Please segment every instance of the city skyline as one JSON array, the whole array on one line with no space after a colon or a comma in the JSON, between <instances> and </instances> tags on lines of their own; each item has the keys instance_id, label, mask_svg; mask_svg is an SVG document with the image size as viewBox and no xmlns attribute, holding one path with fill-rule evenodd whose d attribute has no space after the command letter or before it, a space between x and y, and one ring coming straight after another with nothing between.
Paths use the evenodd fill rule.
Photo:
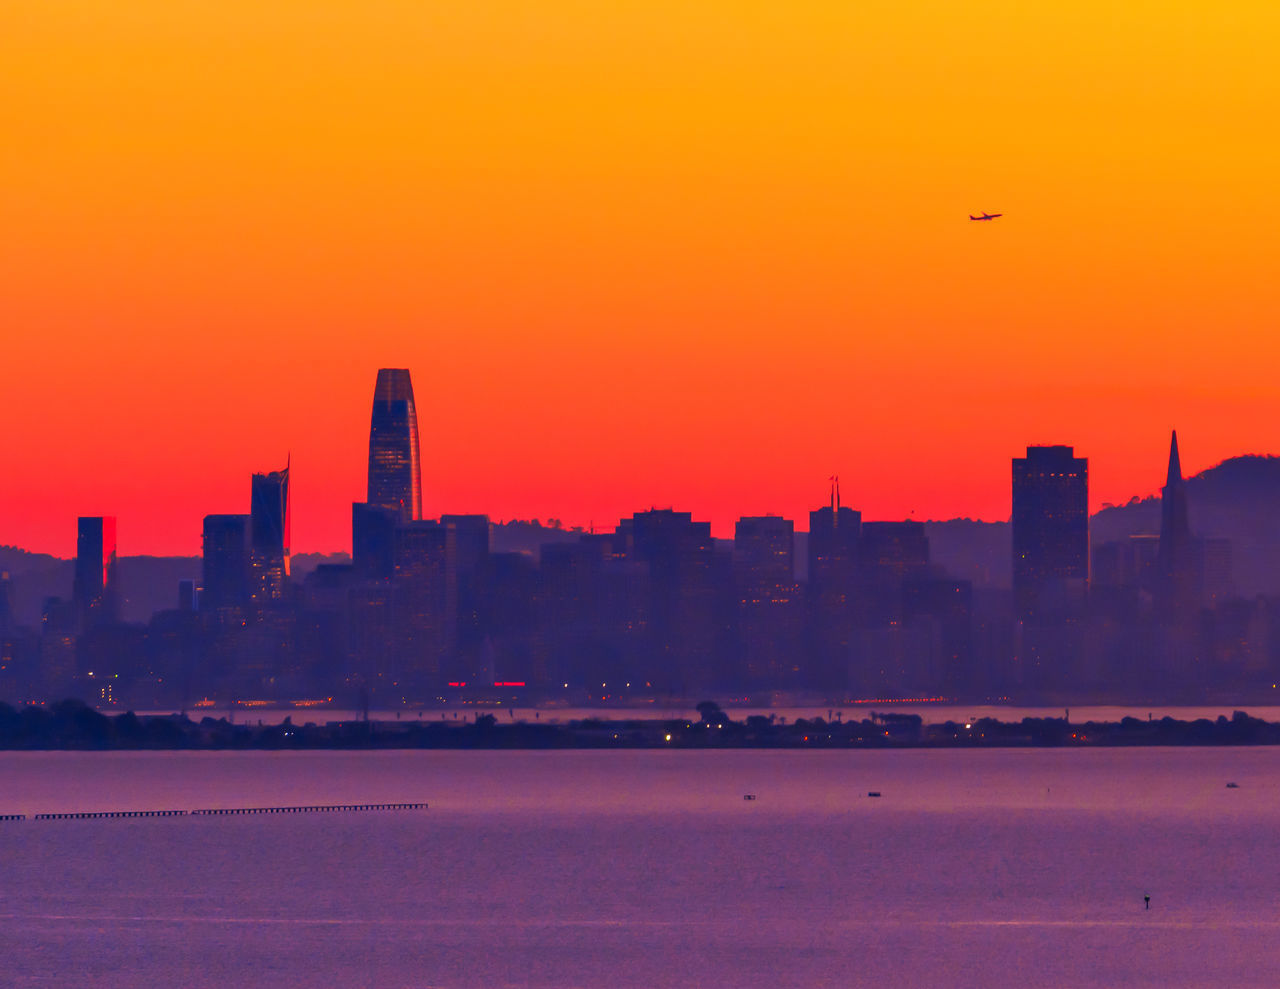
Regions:
<instances>
[{"instance_id":1,"label":"city skyline","mask_svg":"<svg viewBox=\"0 0 1280 989\"><path fill-rule=\"evenodd\" d=\"M1231 527L1195 530L1176 432L1171 430L1157 533L1107 525L1095 540L1088 511L1089 460L1067 445L1032 446L1009 460L1013 517L1001 541L946 531L919 520L872 520L844 503L839 476L829 477L829 503L810 510L808 533L780 514L739 516L730 546L713 538L711 522L669 507L635 511L611 529L559 531L528 525L534 546L495 545L500 528L481 513L422 518L417 418L409 369L382 369L376 375L368 444L367 500L351 503L351 557L316 560L295 576L291 566L291 460L283 469L251 475L248 514L204 516L201 577L171 574L166 603L137 624L117 607L143 587L117 578L116 518L79 516L70 598L45 593L35 626L28 603L45 578L7 584L0 610L0 687L36 695L61 691L111 704L124 697L185 706L198 694L282 700L355 693L397 703L444 703L452 690L517 689L535 694L621 683L640 693L807 691L828 698L980 696L1103 697L1153 690L1184 696L1205 690L1266 688L1280 648L1269 632L1280 598L1237 587ZM1002 587L992 553L1002 541L1010 580Z\"/></svg>"},{"instance_id":2,"label":"city skyline","mask_svg":"<svg viewBox=\"0 0 1280 989\"><path fill-rule=\"evenodd\" d=\"M424 484L421 471L420 434L409 368L377 370L371 423L365 435L364 499L352 498L352 502L382 499L378 507L392 509L406 520L464 514L485 515L496 521L511 519L554 520L567 529L607 527L637 510L637 503L627 501L624 492L617 495L627 506L612 518L606 516L580 520L552 507L544 514L501 516L469 506L457 506L455 510L431 513L433 483ZM766 504L756 511L736 510L733 503L719 499L707 499L721 504L721 512L692 510L709 521L715 538L730 540L738 520L769 515L798 520L811 515L819 485L815 483L798 496L804 506L792 513ZM124 542L131 555L198 555L201 536L199 526L184 521L182 540L161 543L161 550L152 550L156 539L172 539L172 534L158 536L149 518L141 516L137 531ZM345 532L330 530L337 542L318 543L315 536L293 552L341 553L351 551L352 518L348 502L344 507ZM882 516L887 520L940 521L971 518L988 522L1010 522L1014 516L1013 502L1005 484L1008 508L1003 517L978 517L955 512L925 515L912 509L904 517ZM1113 502L1088 493L1088 511L1091 515L1110 504L1122 504L1136 497L1147 497L1164 489L1147 478L1143 487ZM70 538L72 553L47 544L25 544L0 532L0 545L11 545L29 552L43 552L67 558L74 556L74 533ZM287 499L284 537L287 547L295 500L293 488ZM310 505L325 501L325 516L334 514L326 492L310 492ZM428 475L429 481L444 484L448 466L436 463L438 475ZM653 501L646 508L679 508L676 501ZM1175 429L1170 469L1179 464ZM839 478L827 477L833 496L838 497ZM902 504L923 501L906 492L898 497ZM195 531L195 546L189 548L185 530ZM194 506L199 518L219 515ZM1051 448L1059 443L1024 444L1030 448ZM210 479L210 489L219 489L225 479ZM48 522L48 514L37 514L41 529ZM55 543L68 542L64 527ZM292 470L292 454L289 467L278 473L287 478ZM16 526L11 515L3 520L7 528ZM752 504L754 499L747 492L741 503ZM164 551L163 546L177 545L177 551ZM876 517L873 512L861 512L870 519ZM863 492L855 488L855 500Z\"/></svg>"},{"instance_id":3,"label":"city skyline","mask_svg":"<svg viewBox=\"0 0 1280 989\"><path fill-rule=\"evenodd\" d=\"M799 527L806 518L811 519L820 513L812 507L821 501L817 497L803 497L805 507L792 514L767 507L755 513L741 512L734 515L732 505L724 505L728 514L722 517L709 518L713 513L699 511L694 507L693 514L708 520L715 538L725 541L732 541L736 525L744 519L769 517L784 518L797 524L796 532L808 532L812 530ZM608 531L619 521L638 510L640 506L634 504L615 518L594 518L586 522L565 518L553 512L541 517L536 515L526 516L516 514L509 516L497 516L481 511L441 511L432 515L421 515L420 518L437 518L465 515L487 517L494 523L524 521L539 524L557 525L565 530ZM195 524L195 546L187 547L185 537L174 552L153 552L133 542L127 532L123 545L122 555L141 556L199 556L202 538L208 538L207 532L201 536L200 518L240 518L240 513L205 512L197 516ZM68 544L68 549L43 545L24 545L18 541L8 541L0 533L0 544L31 553L42 553L58 558L71 559L76 556L77 536L73 530L68 537L64 523L55 542ZM1008 496L1009 508L1004 517L986 518L945 513L928 517L913 513L902 518L886 517L882 521L916 521L927 522L968 521L1012 524L1014 517L1012 496ZM299 549L295 547L286 554L286 561L289 553L332 554L350 553L352 549L352 524L351 503L347 503L344 521L346 525L345 533L338 536L336 545L317 545L313 543ZM1091 491L1088 496L1088 515L1092 516L1109 507L1126 504L1135 500L1159 496L1166 486L1148 483L1145 487L1115 501L1101 501ZM650 503L642 507L649 509L681 509L679 503ZM1027 449L1051 449L1062 444L1027 444ZM293 515L293 492L289 491L287 513ZM139 520L142 532L153 533L144 518ZM1174 430L1174 449L1172 466L1177 464L1176 441L1176 430ZM275 473L289 477L293 466ZM353 501L359 510L367 501L358 498ZM1277 456L1273 454L1237 454L1236 456ZM876 520L870 513L858 511L870 521ZM1216 466L1219 462L1206 465L1204 471ZM814 492L819 491L821 486L814 484ZM421 502L429 503L425 495ZM286 527L291 523L286 518ZM829 477L828 483L835 479ZM201 511L197 505L195 511ZM915 500L907 497L906 501ZM367 488L367 483L361 486Z\"/></svg>"},{"instance_id":4,"label":"city skyline","mask_svg":"<svg viewBox=\"0 0 1280 989\"><path fill-rule=\"evenodd\" d=\"M1255 693L1271 685L1280 643L1270 632L1280 596L1237 588L1232 538L1219 527L1194 528L1176 432L1172 432L1155 533L1105 524L1095 540L1087 512L1090 463L1070 446L1031 446L1010 461L1013 519L1002 540L956 545L946 523L870 520L843 503L839 478L830 477L829 504L811 510L803 544L792 520L776 515L739 517L731 546L716 543L709 522L670 508L637 511L608 531L556 533L534 526L535 549L494 545L500 528L482 514L413 518L412 402L389 408L389 392L411 393L406 369L378 371L370 436L369 491L380 502L351 504L352 557L317 561L291 577L290 468L252 475L248 514L205 516L202 580L170 570L168 601L140 624L115 608L131 591L116 576L115 518L79 517L71 599L45 594L36 626L27 603L46 579L6 581L0 613L0 687L37 697L62 691L112 705L125 697L161 705L239 696L261 703L354 693L394 704L445 703L453 691L518 690L540 697L620 683L639 696L728 690L758 696L795 689L839 703L850 698L955 697L1121 698L1134 693L1184 698L1227 689ZM994 580L990 553L1003 541L1012 586ZM947 549L935 556L933 534Z\"/></svg>"}]
</instances>

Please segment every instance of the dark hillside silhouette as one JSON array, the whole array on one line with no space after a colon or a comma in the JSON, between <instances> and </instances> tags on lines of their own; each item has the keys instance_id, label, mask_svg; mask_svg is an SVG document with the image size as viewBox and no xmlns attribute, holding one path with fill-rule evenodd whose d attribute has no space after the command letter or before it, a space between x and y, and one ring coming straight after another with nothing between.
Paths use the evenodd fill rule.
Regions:
<instances>
[{"instance_id":1,"label":"dark hillside silhouette","mask_svg":"<svg viewBox=\"0 0 1280 989\"><path fill-rule=\"evenodd\" d=\"M1232 458L1186 480L1186 488L1191 528L1195 536L1230 539L1233 545L1233 571L1237 593L1250 598L1258 594L1280 594L1280 457L1251 455ZM1092 518L1093 543L1125 538L1132 534L1160 532L1160 497L1155 494L1145 499L1134 499L1125 505L1106 508Z\"/></svg>"}]
</instances>

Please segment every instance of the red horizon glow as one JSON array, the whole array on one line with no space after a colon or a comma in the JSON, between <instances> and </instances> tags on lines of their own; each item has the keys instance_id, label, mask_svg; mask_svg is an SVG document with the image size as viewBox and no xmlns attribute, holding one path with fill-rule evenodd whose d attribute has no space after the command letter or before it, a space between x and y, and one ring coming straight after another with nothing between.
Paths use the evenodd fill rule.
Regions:
<instances>
[{"instance_id":1,"label":"red horizon glow","mask_svg":"<svg viewBox=\"0 0 1280 989\"><path fill-rule=\"evenodd\" d=\"M1280 31L1280 7L1249 0L1190 10L1086 0L1070 5L801 0L785 5L527 2L494 0L444 7L383 0L359 4L21 2L0 40L11 96L1 109L13 154L0 158L0 310L5 318L0 543L72 556L77 515L116 515L121 554L198 554L203 515L248 512L250 475L291 462L294 552L349 550L351 502L364 499L370 405L378 367L411 369L421 429L424 512L549 519L602 530L651 505L687 511L728 537L738 516L780 513L803 527L839 473L845 502L870 519L1009 518L1011 461L1030 444L1068 444L1089 460L1092 508L1159 491L1170 429L1178 428L1187 476L1237 454L1280 451L1280 391L1273 382L1280 308L1273 239L1280 222L1280 140L1262 122L1280 97L1271 41Z\"/></svg>"}]
</instances>

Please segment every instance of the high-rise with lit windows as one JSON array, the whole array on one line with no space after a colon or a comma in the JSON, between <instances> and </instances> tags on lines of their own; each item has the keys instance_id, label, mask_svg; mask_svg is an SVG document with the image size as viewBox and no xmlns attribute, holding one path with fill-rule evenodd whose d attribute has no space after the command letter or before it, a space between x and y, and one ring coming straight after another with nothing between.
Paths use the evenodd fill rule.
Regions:
<instances>
[{"instance_id":1,"label":"high-rise with lit windows","mask_svg":"<svg viewBox=\"0 0 1280 989\"><path fill-rule=\"evenodd\" d=\"M282 599L286 580L290 570L290 523L289 482L290 470L287 465L284 470L252 475L251 487L250 542L251 597L254 604L259 609Z\"/></svg>"},{"instance_id":2,"label":"high-rise with lit windows","mask_svg":"<svg viewBox=\"0 0 1280 989\"><path fill-rule=\"evenodd\" d=\"M1019 618L1026 619L1074 605L1088 590L1089 564L1088 459L1076 457L1071 446L1029 446L1025 458L1012 459L1012 508L1013 586Z\"/></svg>"},{"instance_id":3,"label":"high-rise with lit windows","mask_svg":"<svg viewBox=\"0 0 1280 989\"><path fill-rule=\"evenodd\" d=\"M422 490L418 425L410 372L406 369L385 368L378 370L371 419L367 499L368 505L396 512L402 522L418 520L422 517Z\"/></svg>"}]
</instances>

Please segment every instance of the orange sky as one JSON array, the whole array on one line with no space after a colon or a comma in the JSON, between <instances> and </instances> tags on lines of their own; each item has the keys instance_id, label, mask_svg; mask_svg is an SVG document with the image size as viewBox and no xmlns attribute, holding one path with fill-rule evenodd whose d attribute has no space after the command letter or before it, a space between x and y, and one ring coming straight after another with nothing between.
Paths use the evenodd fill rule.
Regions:
<instances>
[{"instance_id":1,"label":"orange sky","mask_svg":"<svg viewBox=\"0 0 1280 989\"><path fill-rule=\"evenodd\" d=\"M295 550L348 549L350 502L363 497L369 407L378 366L411 368L422 426L426 509L608 525L651 504L690 510L727 536L737 515L776 511L798 519L823 500L831 472L866 518L1009 516L1009 460L1030 443L1070 443L1090 459L1094 505L1156 490L1173 426L1190 474L1237 452L1280 452L1276 272L1280 10L1273 2L825 2L497 0L428 5L416 0L17 0L0 8L0 322L3 326L0 542L71 555L76 514L117 514L121 553L197 552L203 514L247 510L250 472L277 468L293 452ZM965 220L981 209L1007 214L991 224Z\"/></svg>"}]
</instances>

